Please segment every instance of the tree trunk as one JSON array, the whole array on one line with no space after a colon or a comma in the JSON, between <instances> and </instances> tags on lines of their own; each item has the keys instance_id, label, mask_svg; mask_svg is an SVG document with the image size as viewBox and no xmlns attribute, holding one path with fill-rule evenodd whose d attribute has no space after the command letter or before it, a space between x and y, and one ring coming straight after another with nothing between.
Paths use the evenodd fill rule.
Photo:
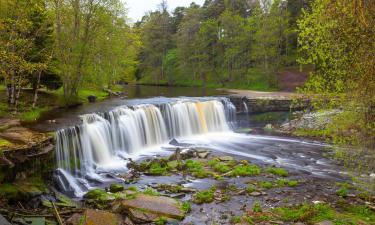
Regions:
<instances>
[{"instance_id":1,"label":"tree trunk","mask_svg":"<svg viewBox=\"0 0 375 225\"><path fill-rule=\"evenodd\" d=\"M34 95L33 99L32 108L35 108L36 106L37 101L38 97L38 91L40 83L41 75L41 71L39 71L38 74L37 79L36 86L34 90Z\"/></svg>"}]
</instances>

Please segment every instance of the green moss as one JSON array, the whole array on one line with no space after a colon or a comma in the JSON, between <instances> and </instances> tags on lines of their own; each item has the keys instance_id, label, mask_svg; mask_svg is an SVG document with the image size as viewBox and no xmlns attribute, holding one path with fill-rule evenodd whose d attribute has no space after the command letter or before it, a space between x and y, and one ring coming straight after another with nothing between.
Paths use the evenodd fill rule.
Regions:
<instances>
[{"instance_id":1,"label":"green moss","mask_svg":"<svg viewBox=\"0 0 375 225\"><path fill-rule=\"evenodd\" d=\"M3 152L2 149L7 148L13 145L12 144L12 143L4 139L0 138L0 156L3 156Z\"/></svg>"},{"instance_id":2,"label":"green moss","mask_svg":"<svg viewBox=\"0 0 375 225\"><path fill-rule=\"evenodd\" d=\"M168 220L166 217L160 217L158 218L153 222L157 225L163 225L167 224Z\"/></svg>"},{"instance_id":3,"label":"green moss","mask_svg":"<svg viewBox=\"0 0 375 225\"><path fill-rule=\"evenodd\" d=\"M193 202L197 204L209 203L213 201L214 201L214 194L216 190L216 188L215 187L211 187L210 189L198 192L193 196Z\"/></svg>"},{"instance_id":4,"label":"green moss","mask_svg":"<svg viewBox=\"0 0 375 225\"><path fill-rule=\"evenodd\" d=\"M110 192L114 193L123 191L124 189L124 187L120 184L118 184L114 183L116 184L111 184L110 187Z\"/></svg>"},{"instance_id":5,"label":"green moss","mask_svg":"<svg viewBox=\"0 0 375 225\"><path fill-rule=\"evenodd\" d=\"M286 187L284 186L294 187L298 185L298 181L294 180L283 179L279 179L275 182L275 186L280 187Z\"/></svg>"},{"instance_id":6,"label":"green moss","mask_svg":"<svg viewBox=\"0 0 375 225\"><path fill-rule=\"evenodd\" d=\"M249 184L246 189L246 190L248 193L252 193L252 192L256 191L256 187L254 185L250 184Z\"/></svg>"},{"instance_id":7,"label":"green moss","mask_svg":"<svg viewBox=\"0 0 375 225\"><path fill-rule=\"evenodd\" d=\"M191 160L187 160L185 163L186 170L193 176L199 178L204 178L209 176L210 174L204 170L203 164L197 161Z\"/></svg>"},{"instance_id":8,"label":"green moss","mask_svg":"<svg viewBox=\"0 0 375 225\"><path fill-rule=\"evenodd\" d=\"M282 168L270 167L271 168L266 168L265 171L272 174L283 177L287 177L288 175L288 171Z\"/></svg>"},{"instance_id":9,"label":"green moss","mask_svg":"<svg viewBox=\"0 0 375 225\"><path fill-rule=\"evenodd\" d=\"M154 196L160 196L160 193L149 187L147 187L143 192L144 194Z\"/></svg>"},{"instance_id":10,"label":"green moss","mask_svg":"<svg viewBox=\"0 0 375 225\"><path fill-rule=\"evenodd\" d=\"M273 184L271 182L267 181L262 181L258 183L259 187L267 189L269 189L273 188Z\"/></svg>"},{"instance_id":11,"label":"green moss","mask_svg":"<svg viewBox=\"0 0 375 225\"><path fill-rule=\"evenodd\" d=\"M19 200L23 198L25 198L24 197L20 191L19 191L18 187L12 184L8 183L5 183L0 185L0 198L2 198L7 199L11 201L15 200Z\"/></svg>"},{"instance_id":12,"label":"green moss","mask_svg":"<svg viewBox=\"0 0 375 225\"><path fill-rule=\"evenodd\" d=\"M259 175L261 173L261 169L258 166L254 165L236 165L232 171L231 171L229 175L232 176L250 176Z\"/></svg>"},{"instance_id":13,"label":"green moss","mask_svg":"<svg viewBox=\"0 0 375 225\"><path fill-rule=\"evenodd\" d=\"M191 210L191 206L190 202L183 202L181 206L181 209L186 213L190 212Z\"/></svg>"},{"instance_id":14,"label":"green moss","mask_svg":"<svg viewBox=\"0 0 375 225\"><path fill-rule=\"evenodd\" d=\"M232 216L230 219L230 223L233 224L237 224L241 223L242 217L243 216L235 215L237 216Z\"/></svg>"},{"instance_id":15,"label":"green moss","mask_svg":"<svg viewBox=\"0 0 375 225\"><path fill-rule=\"evenodd\" d=\"M219 163L217 164L213 167L214 171L221 173L226 173L230 171L231 170L229 166L228 166L224 163Z\"/></svg>"},{"instance_id":16,"label":"green moss","mask_svg":"<svg viewBox=\"0 0 375 225\"><path fill-rule=\"evenodd\" d=\"M137 187L133 186L130 186L125 189L128 190L129 190L137 192L138 191Z\"/></svg>"},{"instance_id":17,"label":"green moss","mask_svg":"<svg viewBox=\"0 0 375 225\"><path fill-rule=\"evenodd\" d=\"M259 202L255 202L253 205L252 210L254 212L258 212L256 213L261 212L262 212L262 208L260 203Z\"/></svg>"},{"instance_id":18,"label":"green moss","mask_svg":"<svg viewBox=\"0 0 375 225\"><path fill-rule=\"evenodd\" d=\"M152 162L154 163L151 163L151 165L149 169L149 173L153 175L163 175L167 174L167 168L156 162Z\"/></svg>"},{"instance_id":19,"label":"green moss","mask_svg":"<svg viewBox=\"0 0 375 225\"><path fill-rule=\"evenodd\" d=\"M104 190L100 189L94 189L92 190L91 190L84 195L85 198L88 199L94 199L92 200L98 199L103 196L106 196L107 194Z\"/></svg>"},{"instance_id":20,"label":"green moss","mask_svg":"<svg viewBox=\"0 0 375 225\"><path fill-rule=\"evenodd\" d=\"M346 187L342 187L336 191L336 194L339 196L344 198L348 196L348 192L349 192L347 188Z\"/></svg>"}]
</instances>

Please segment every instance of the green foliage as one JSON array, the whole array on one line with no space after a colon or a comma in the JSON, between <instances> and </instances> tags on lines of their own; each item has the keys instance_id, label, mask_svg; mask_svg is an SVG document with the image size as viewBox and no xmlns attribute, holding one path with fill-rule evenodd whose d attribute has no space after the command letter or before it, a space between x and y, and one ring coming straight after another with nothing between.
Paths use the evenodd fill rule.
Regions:
<instances>
[{"instance_id":1,"label":"green foliage","mask_svg":"<svg viewBox=\"0 0 375 225\"><path fill-rule=\"evenodd\" d=\"M252 176L259 175L261 173L261 169L258 166L254 165L236 165L233 170L230 172L229 176Z\"/></svg>"},{"instance_id":2,"label":"green foliage","mask_svg":"<svg viewBox=\"0 0 375 225\"><path fill-rule=\"evenodd\" d=\"M42 113L47 111L49 109L47 108L33 108L35 109L30 109L30 111L28 111L22 112L19 116L20 120L23 122L34 122L40 117Z\"/></svg>"},{"instance_id":3,"label":"green foliage","mask_svg":"<svg viewBox=\"0 0 375 225\"><path fill-rule=\"evenodd\" d=\"M262 212L262 208L260 203L258 202L256 202L253 204L252 211L257 213Z\"/></svg>"},{"instance_id":4,"label":"green foliage","mask_svg":"<svg viewBox=\"0 0 375 225\"><path fill-rule=\"evenodd\" d=\"M375 8L371 7L369 2L359 4L355 1L344 1L334 2L327 0L317 0L312 3L311 10L303 11L302 16L298 23L300 54L298 61L302 64L314 64L314 70L310 75L308 80L301 92L309 94L315 109L320 110L327 110L335 108L341 108L343 112L338 114L328 126L317 132L313 135L324 135L336 144L343 145L353 145L357 148L344 148L349 150L340 150L339 155L351 168L355 169L372 171L375 155L366 149L372 149L375 144L374 140L375 128L374 115L375 95L373 91L375 87L373 64L373 55L375 51L373 47L374 37L370 30L374 29L375 23L374 18Z\"/></svg>"},{"instance_id":5,"label":"green foliage","mask_svg":"<svg viewBox=\"0 0 375 225\"><path fill-rule=\"evenodd\" d=\"M152 163L151 164L151 165L149 169L149 173L153 175L165 175L167 172L167 168L163 166L160 163L154 162Z\"/></svg>"},{"instance_id":6,"label":"green foliage","mask_svg":"<svg viewBox=\"0 0 375 225\"><path fill-rule=\"evenodd\" d=\"M191 211L191 206L190 202L186 202L188 201L184 202L183 202L181 207L184 212L187 213Z\"/></svg>"},{"instance_id":7,"label":"green foliage","mask_svg":"<svg viewBox=\"0 0 375 225\"><path fill-rule=\"evenodd\" d=\"M160 193L154 190L153 188L147 187L143 192L144 194L154 196L160 196Z\"/></svg>"},{"instance_id":8,"label":"green foliage","mask_svg":"<svg viewBox=\"0 0 375 225\"><path fill-rule=\"evenodd\" d=\"M213 201L214 201L214 194L216 190L216 188L214 186L210 188L210 189L198 192L193 196L193 202L197 204L209 203Z\"/></svg>"},{"instance_id":9,"label":"green foliage","mask_svg":"<svg viewBox=\"0 0 375 225\"><path fill-rule=\"evenodd\" d=\"M234 216L233 215L230 219L230 223L233 224L239 224L241 222L242 218L242 216L238 215Z\"/></svg>"},{"instance_id":10,"label":"green foliage","mask_svg":"<svg viewBox=\"0 0 375 225\"><path fill-rule=\"evenodd\" d=\"M159 217L153 222L157 225L163 225L167 224L168 220L166 217Z\"/></svg>"},{"instance_id":11,"label":"green foliage","mask_svg":"<svg viewBox=\"0 0 375 225\"><path fill-rule=\"evenodd\" d=\"M336 191L336 194L341 197L345 197L343 198L347 197L348 193L348 189L346 187L342 187Z\"/></svg>"},{"instance_id":12,"label":"green foliage","mask_svg":"<svg viewBox=\"0 0 375 225\"><path fill-rule=\"evenodd\" d=\"M258 183L259 187L267 189L270 189L274 187L272 183L268 181L262 181Z\"/></svg>"},{"instance_id":13,"label":"green foliage","mask_svg":"<svg viewBox=\"0 0 375 225\"><path fill-rule=\"evenodd\" d=\"M279 187L286 187L284 186L294 187L298 185L298 181L294 180L280 179L278 179L275 183L276 186Z\"/></svg>"},{"instance_id":14,"label":"green foliage","mask_svg":"<svg viewBox=\"0 0 375 225\"><path fill-rule=\"evenodd\" d=\"M265 171L272 174L283 177L287 177L288 175L288 171L282 168L270 167L271 168L266 168Z\"/></svg>"},{"instance_id":15,"label":"green foliage","mask_svg":"<svg viewBox=\"0 0 375 225\"><path fill-rule=\"evenodd\" d=\"M209 172L208 174L204 169L203 164L197 161L195 161L190 159L185 162L185 166L188 172L191 173L192 176L199 178L204 178L209 176Z\"/></svg>"},{"instance_id":16,"label":"green foliage","mask_svg":"<svg viewBox=\"0 0 375 225\"><path fill-rule=\"evenodd\" d=\"M251 184L249 184L246 189L247 192L250 193L251 193L257 190L256 188L257 187Z\"/></svg>"}]
</instances>

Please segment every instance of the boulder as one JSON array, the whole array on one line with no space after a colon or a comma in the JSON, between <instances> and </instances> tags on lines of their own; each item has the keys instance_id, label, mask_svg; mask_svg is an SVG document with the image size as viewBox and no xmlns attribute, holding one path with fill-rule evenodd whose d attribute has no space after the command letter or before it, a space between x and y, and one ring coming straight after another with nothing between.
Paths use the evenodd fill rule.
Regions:
<instances>
[{"instance_id":1,"label":"boulder","mask_svg":"<svg viewBox=\"0 0 375 225\"><path fill-rule=\"evenodd\" d=\"M331 221L327 220L317 223L313 224L315 225L331 225L335 224Z\"/></svg>"},{"instance_id":2,"label":"boulder","mask_svg":"<svg viewBox=\"0 0 375 225\"><path fill-rule=\"evenodd\" d=\"M9 223L0 213L0 224L3 225L11 225L11 223Z\"/></svg>"},{"instance_id":3,"label":"boulder","mask_svg":"<svg viewBox=\"0 0 375 225\"><path fill-rule=\"evenodd\" d=\"M111 184L110 187L110 192L115 193L120 192L124 190L124 187L120 184Z\"/></svg>"},{"instance_id":4,"label":"boulder","mask_svg":"<svg viewBox=\"0 0 375 225\"><path fill-rule=\"evenodd\" d=\"M181 208L181 203L178 201L172 198L161 196L154 196L139 194L133 199L123 200L121 203L123 210L127 211L134 216L142 218L144 217L148 219L154 219L162 216L166 217L180 220L184 218L185 212Z\"/></svg>"},{"instance_id":5,"label":"boulder","mask_svg":"<svg viewBox=\"0 0 375 225\"><path fill-rule=\"evenodd\" d=\"M84 222L80 224L87 225L119 225L123 224L120 216L106 211L97 210L87 209L84 213Z\"/></svg>"},{"instance_id":6,"label":"boulder","mask_svg":"<svg viewBox=\"0 0 375 225\"><path fill-rule=\"evenodd\" d=\"M230 156L222 156L218 158L220 159L218 160L226 162L229 161L234 160L234 158Z\"/></svg>"},{"instance_id":7,"label":"boulder","mask_svg":"<svg viewBox=\"0 0 375 225\"><path fill-rule=\"evenodd\" d=\"M88 96L87 98L90 103L92 103L96 102L97 98L96 96L92 95Z\"/></svg>"}]
</instances>

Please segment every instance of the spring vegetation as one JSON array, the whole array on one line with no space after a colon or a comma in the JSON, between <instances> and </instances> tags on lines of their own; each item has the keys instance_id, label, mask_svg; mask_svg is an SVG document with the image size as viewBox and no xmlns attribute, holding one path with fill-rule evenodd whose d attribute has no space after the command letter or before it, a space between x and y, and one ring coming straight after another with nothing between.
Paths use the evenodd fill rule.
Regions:
<instances>
[{"instance_id":1,"label":"spring vegetation","mask_svg":"<svg viewBox=\"0 0 375 225\"><path fill-rule=\"evenodd\" d=\"M375 146L374 85L374 5L372 1L354 0L316 0L312 1L302 0L275 1L267 0L246 1L236 0L206 0L202 6L193 3L188 7L178 7L171 12L163 0L157 10L147 13L141 20L131 24L126 15L125 5L119 0L77 0L73 1L55 0L22 0L16 1L0 0L0 68L1 92L0 115L15 113L25 121L32 121L50 108L57 105L38 100L39 92L47 92L58 106L76 104L91 95L103 98L108 94L102 90L116 89L116 84L123 83L196 86L238 88L258 90L278 90L277 73L287 67L306 66L313 69L307 82L299 91L310 95L315 110L340 109L340 113L326 129L317 131L298 131L304 134L326 137L338 144L362 145L362 150Z\"/></svg>"},{"instance_id":2,"label":"spring vegetation","mask_svg":"<svg viewBox=\"0 0 375 225\"><path fill-rule=\"evenodd\" d=\"M212 88L231 88L270 91L279 91L278 78L282 71L290 68L310 71L307 80L297 91L311 100L311 111L318 112L337 111L326 126L316 130L297 130L295 134L323 138L339 147L335 153L346 165L359 171L364 176L355 176L354 184L365 183L359 186L340 182L326 191L335 197L333 202L302 203L295 205L263 209L265 204L254 201L250 211L238 213L231 218L231 223L259 224L281 220L290 223L300 222L311 224L327 220L337 224L375 224L372 194L375 184L361 178L373 176L375 155L375 0L205 0L202 6L192 3L187 7L178 7L171 11L163 0L157 9L148 13L139 21L132 23L127 17L126 0L0 0L0 117L18 117L24 122L35 121L43 113L55 107L78 105L86 101L88 96L95 96L99 99L105 99L110 92L123 89L122 84L136 84L182 86L196 86ZM156 198L166 193L191 193L191 202L178 201L178 209L185 214L192 210L192 205L227 202L231 197L241 195L257 197L282 190L294 190L302 186L306 189L317 186L304 180L295 180L287 169L261 166L245 160L220 160L217 156L205 160L199 159L174 160L162 159L147 161L134 165L137 171L146 176L188 176L194 179L211 179L219 182L234 179L246 179L246 186L221 188L215 186L202 190L189 190L182 186L166 184L140 190L136 188L113 184L105 191L101 189L93 189L84 196L87 205L108 210L108 202L130 200L144 195ZM0 197L15 203L27 197L24 190L33 187L42 193L46 188L45 181L38 177L27 177L26 188L18 183L0 185ZM0 138L0 159L9 144L7 140ZM154 220L154 224L165 224L168 220L162 216ZM358 204L350 200L354 195L360 199ZM60 203L64 207L68 204L62 199ZM50 208L52 202L42 202Z\"/></svg>"}]
</instances>

